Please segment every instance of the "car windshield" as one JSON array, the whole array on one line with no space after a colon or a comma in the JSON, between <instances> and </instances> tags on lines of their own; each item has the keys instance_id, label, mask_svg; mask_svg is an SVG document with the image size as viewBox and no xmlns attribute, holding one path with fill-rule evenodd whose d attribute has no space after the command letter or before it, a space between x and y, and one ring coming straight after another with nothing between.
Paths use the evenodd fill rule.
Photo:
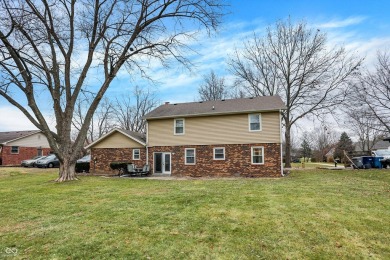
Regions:
<instances>
[{"instance_id":1,"label":"car windshield","mask_svg":"<svg viewBox=\"0 0 390 260\"><path fill-rule=\"evenodd\" d=\"M378 156L390 156L390 150L377 150L376 153Z\"/></svg>"},{"instance_id":2,"label":"car windshield","mask_svg":"<svg viewBox=\"0 0 390 260\"><path fill-rule=\"evenodd\" d=\"M52 154L44 158L44 159L48 160L46 159L55 159L56 157L56 155Z\"/></svg>"}]
</instances>

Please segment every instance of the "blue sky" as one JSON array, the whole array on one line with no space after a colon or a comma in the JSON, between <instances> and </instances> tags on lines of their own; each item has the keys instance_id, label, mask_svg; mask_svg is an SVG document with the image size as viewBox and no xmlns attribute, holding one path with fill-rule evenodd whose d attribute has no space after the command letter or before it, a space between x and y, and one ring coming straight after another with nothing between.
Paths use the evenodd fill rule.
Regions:
<instances>
[{"instance_id":1,"label":"blue sky","mask_svg":"<svg viewBox=\"0 0 390 260\"><path fill-rule=\"evenodd\" d=\"M197 99L197 89L202 82L203 75L207 74L212 68L219 76L225 76L228 83L232 83L234 79L229 73L226 61L235 48L240 48L244 40L249 37L255 31L258 35L264 32L265 27L273 24L280 19L285 19L290 16L293 21L306 21L308 25L314 28L318 28L327 33L330 45L336 44L345 46L349 50L359 55L366 57L366 66L370 66L374 62L376 50L390 50L390 1L378 0L365 1L319 0L306 1L290 0L246 1L230 0L229 14L225 17L222 25L218 33L209 38L201 34L196 42L189 43L198 53L189 53L188 57L194 65L190 71L172 62L172 69L161 68L158 64L151 64L150 73L155 81L153 84L138 77L131 79L125 70L120 73L118 78L112 84L107 94L111 97L119 97L131 93L133 86L137 85L150 88L162 103L166 101L175 102L182 102L193 101ZM22 130L35 128L24 116L0 97L0 113L3 119L0 125L0 131Z\"/></svg>"}]
</instances>

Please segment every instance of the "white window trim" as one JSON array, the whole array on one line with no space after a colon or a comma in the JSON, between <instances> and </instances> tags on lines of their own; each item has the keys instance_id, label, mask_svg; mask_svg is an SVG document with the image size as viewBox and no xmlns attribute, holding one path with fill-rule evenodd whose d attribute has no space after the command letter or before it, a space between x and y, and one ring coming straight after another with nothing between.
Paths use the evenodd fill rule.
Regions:
<instances>
[{"instance_id":1,"label":"white window trim","mask_svg":"<svg viewBox=\"0 0 390 260\"><path fill-rule=\"evenodd\" d=\"M225 147L214 147L213 150L213 160L225 160ZM223 158L217 158L215 157L215 153L216 149L222 149L223 151Z\"/></svg>"},{"instance_id":2,"label":"white window trim","mask_svg":"<svg viewBox=\"0 0 390 260\"><path fill-rule=\"evenodd\" d=\"M174 119L174 126L173 124L174 131L174 135L184 135L185 133L185 119L183 118L176 118L178 119ZM183 122L183 133L176 133L176 121L178 120L182 120Z\"/></svg>"},{"instance_id":3,"label":"white window trim","mask_svg":"<svg viewBox=\"0 0 390 260\"><path fill-rule=\"evenodd\" d=\"M11 154L19 154L20 150L20 147L18 146L11 146L11 152L10 150ZM17 152L12 152L12 147L17 147L18 151L17 149Z\"/></svg>"},{"instance_id":4,"label":"white window trim","mask_svg":"<svg viewBox=\"0 0 390 260\"><path fill-rule=\"evenodd\" d=\"M248 126L249 132L258 132L262 131L262 118L261 113L251 113L253 114L248 114ZM258 130L251 130L251 125L250 116L252 115L258 115L259 117L260 129Z\"/></svg>"},{"instance_id":5,"label":"white window trim","mask_svg":"<svg viewBox=\"0 0 390 260\"><path fill-rule=\"evenodd\" d=\"M133 160L140 160L140 149L133 149L133 154L132 152L133 156ZM135 158L135 151L138 150L138 158L139 159Z\"/></svg>"},{"instance_id":6,"label":"white window trim","mask_svg":"<svg viewBox=\"0 0 390 260\"><path fill-rule=\"evenodd\" d=\"M196 148L185 148L185 154L184 158L185 162L185 165L195 165L196 163ZM194 163L187 163L187 151L189 150L193 150L194 152Z\"/></svg>"},{"instance_id":7,"label":"white window trim","mask_svg":"<svg viewBox=\"0 0 390 260\"><path fill-rule=\"evenodd\" d=\"M264 147L262 146L253 146L255 147L251 147L251 164L256 165L264 165L265 157L264 151ZM255 148L261 148L262 150L262 163L254 163L253 160L253 152Z\"/></svg>"}]
</instances>

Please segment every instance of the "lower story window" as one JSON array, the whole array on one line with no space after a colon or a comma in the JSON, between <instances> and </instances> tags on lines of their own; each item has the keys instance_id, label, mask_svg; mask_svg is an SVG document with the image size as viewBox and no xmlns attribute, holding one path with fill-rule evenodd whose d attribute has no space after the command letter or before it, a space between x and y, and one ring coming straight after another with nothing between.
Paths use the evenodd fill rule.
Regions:
<instances>
[{"instance_id":1,"label":"lower story window","mask_svg":"<svg viewBox=\"0 0 390 260\"><path fill-rule=\"evenodd\" d=\"M133 149L133 160L139 160L140 158L140 149Z\"/></svg>"},{"instance_id":2,"label":"lower story window","mask_svg":"<svg viewBox=\"0 0 390 260\"><path fill-rule=\"evenodd\" d=\"M214 148L214 156L213 156L214 158L212 159L217 160L225 160L225 148L223 147L217 147L219 148Z\"/></svg>"},{"instance_id":3,"label":"lower story window","mask_svg":"<svg viewBox=\"0 0 390 260\"><path fill-rule=\"evenodd\" d=\"M252 147L251 150L251 163L254 164L264 164L264 147Z\"/></svg>"},{"instance_id":4,"label":"lower story window","mask_svg":"<svg viewBox=\"0 0 390 260\"><path fill-rule=\"evenodd\" d=\"M19 154L19 147L17 146L12 146L11 149L11 154Z\"/></svg>"},{"instance_id":5,"label":"lower story window","mask_svg":"<svg viewBox=\"0 0 390 260\"><path fill-rule=\"evenodd\" d=\"M186 148L185 151L185 164L188 165L194 165L196 160L196 153L195 148Z\"/></svg>"}]
</instances>

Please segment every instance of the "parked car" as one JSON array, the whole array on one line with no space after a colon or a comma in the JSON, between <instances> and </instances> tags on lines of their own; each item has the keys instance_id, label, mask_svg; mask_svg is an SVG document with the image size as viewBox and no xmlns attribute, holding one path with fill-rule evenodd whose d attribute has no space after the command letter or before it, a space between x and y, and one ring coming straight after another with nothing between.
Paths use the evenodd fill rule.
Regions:
<instances>
[{"instance_id":1,"label":"parked car","mask_svg":"<svg viewBox=\"0 0 390 260\"><path fill-rule=\"evenodd\" d=\"M24 167L35 167L35 164L37 160L42 159L47 156L36 156L32 158L33 159L24 160L21 162L21 166Z\"/></svg>"},{"instance_id":2,"label":"parked car","mask_svg":"<svg viewBox=\"0 0 390 260\"><path fill-rule=\"evenodd\" d=\"M87 155L77 160L77 163L81 163L88 162L89 163L91 159L91 155Z\"/></svg>"},{"instance_id":3,"label":"parked car","mask_svg":"<svg viewBox=\"0 0 390 260\"><path fill-rule=\"evenodd\" d=\"M84 172L89 172L90 168L91 155L87 155L81 158L82 159L77 160L75 170L77 173Z\"/></svg>"},{"instance_id":4,"label":"parked car","mask_svg":"<svg viewBox=\"0 0 390 260\"><path fill-rule=\"evenodd\" d=\"M59 167L60 164L58 159L57 159L56 155L52 154L48 156L43 158L36 161L35 165L40 168L48 168Z\"/></svg>"},{"instance_id":5,"label":"parked car","mask_svg":"<svg viewBox=\"0 0 390 260\"><path fill-rule=\"evenodd\" d=\"M380 150L372 151L372 156L377 157L384 157L380 159L380 161L381 163L383 168L387 168L387 166L390 166L390 149L378 149Z\"/></svg>"}]
</instances>

